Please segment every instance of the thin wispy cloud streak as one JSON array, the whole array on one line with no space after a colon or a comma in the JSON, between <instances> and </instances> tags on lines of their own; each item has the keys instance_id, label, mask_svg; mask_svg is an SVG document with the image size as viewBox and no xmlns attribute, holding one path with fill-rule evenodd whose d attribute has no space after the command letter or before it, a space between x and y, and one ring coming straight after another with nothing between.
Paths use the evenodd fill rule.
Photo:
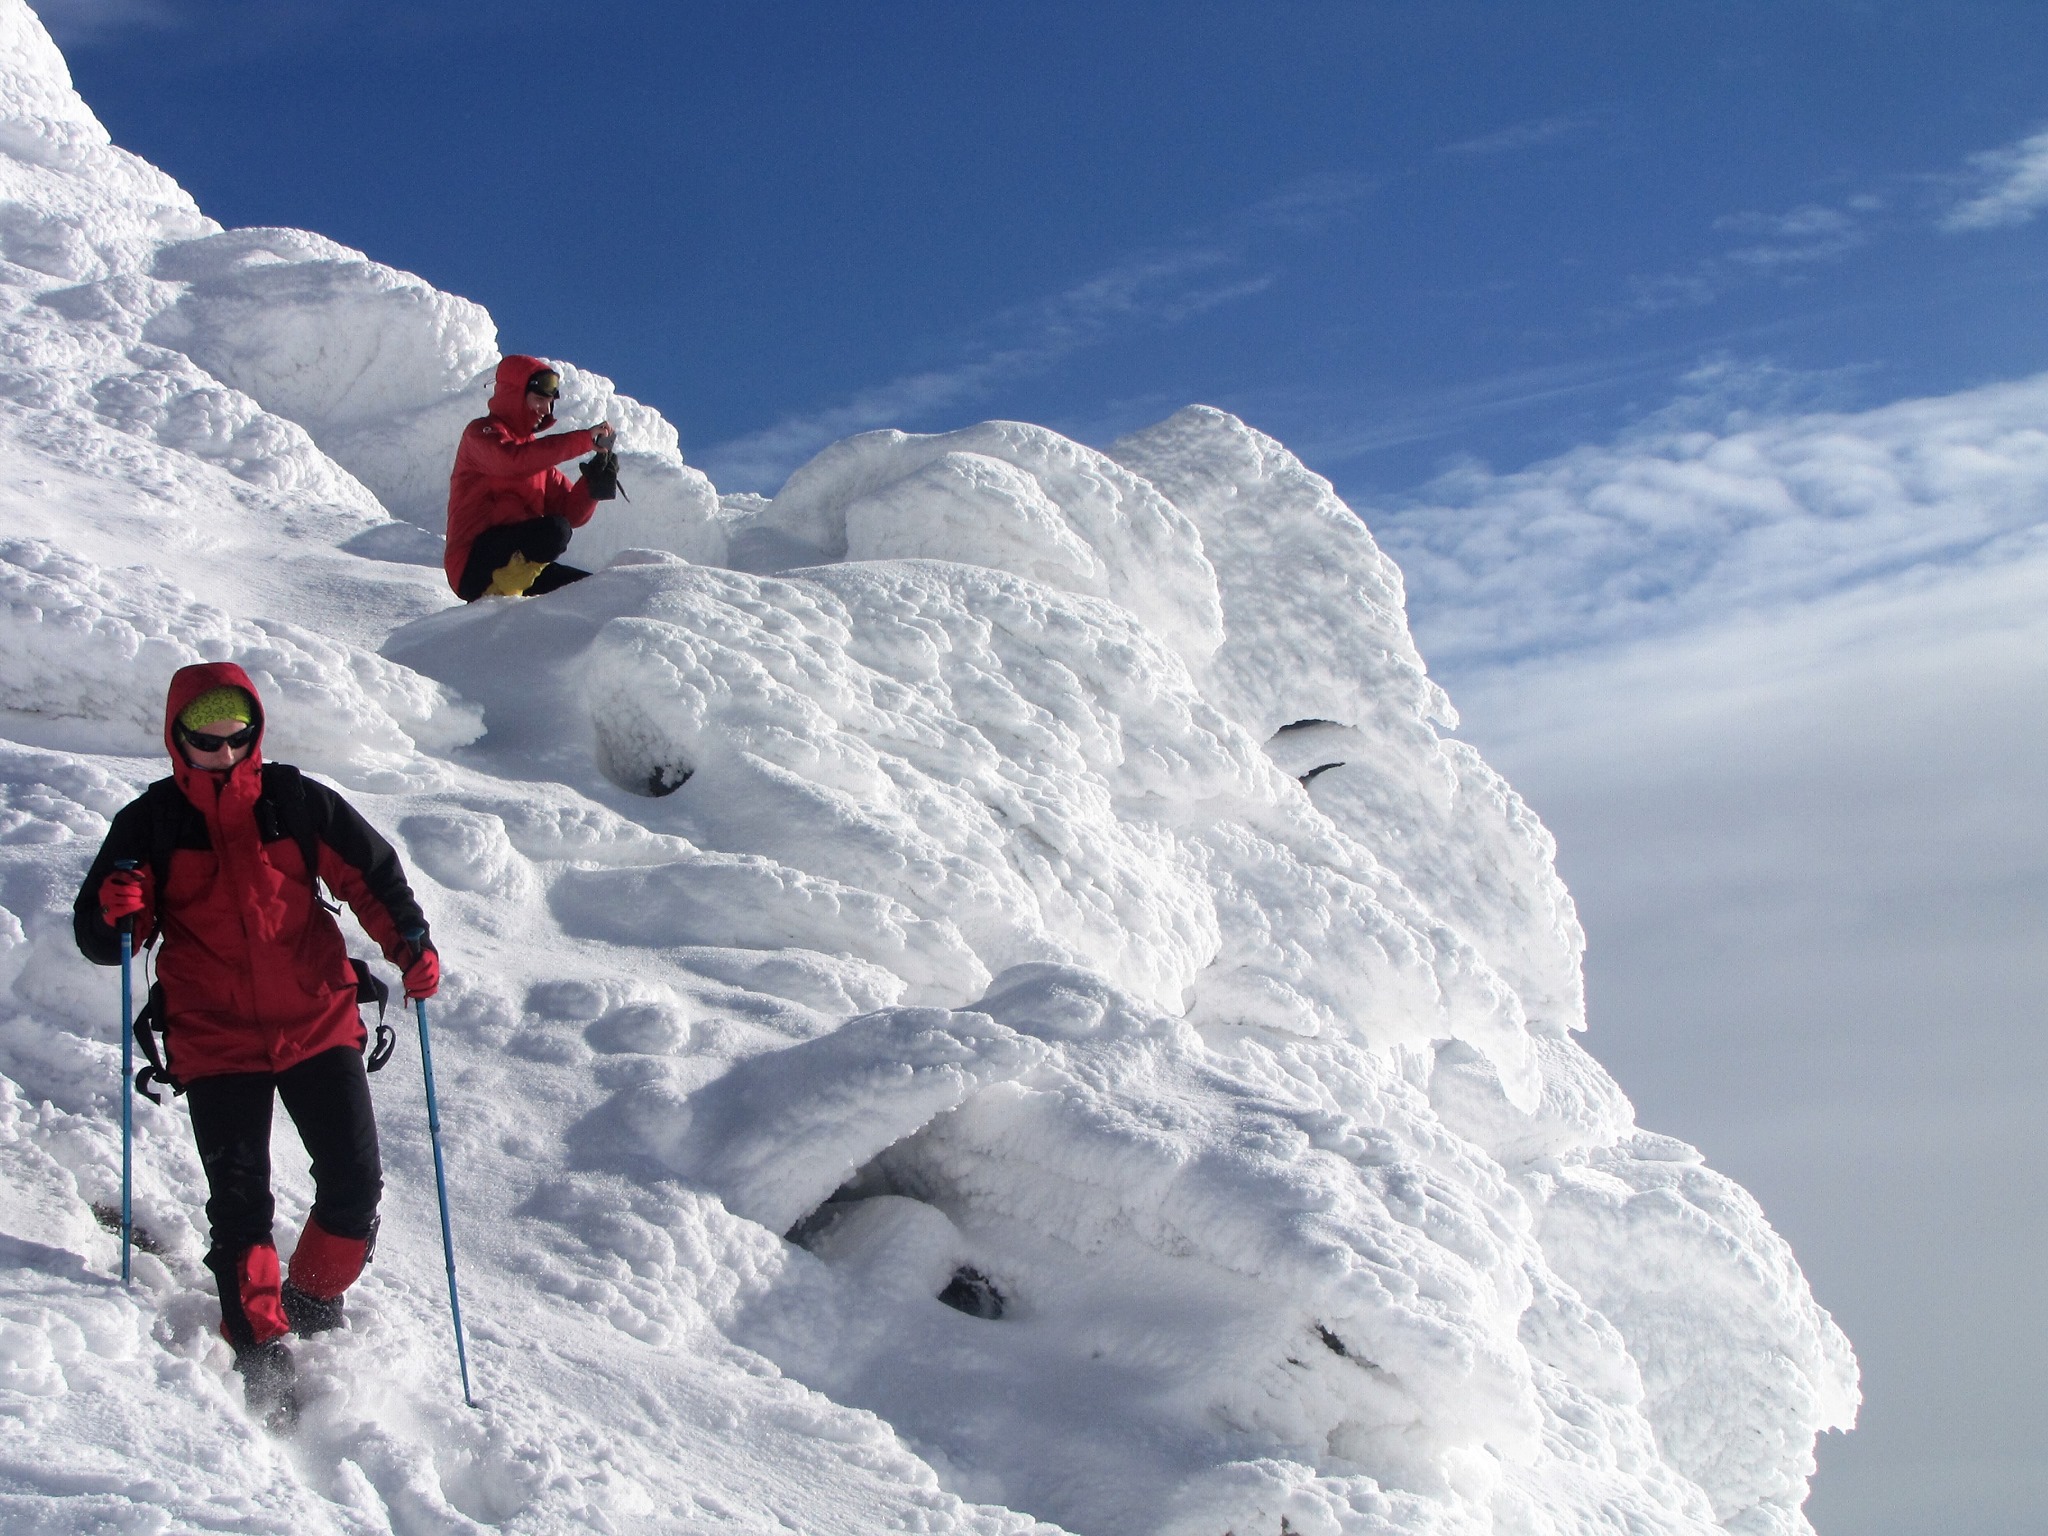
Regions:
<instances>
[{"instance_id":1,"label":"thin wispy cloud streak","mask_svg":"<svg viewBox=\"0 0 2048 1536\"><path fill-rule=\"evenodd\" d=\"M1037 374L1133 325L1172 326L1217 307L1262 291L1271 279L1262 275L1226 277L1218 271L1233 264L1221 252L1189 251L1132 262L1097 275L1030 308L997 317L988 328L1025 338L949 365L900 376L861 391L829 408L788 416L763 429L706 450L702 456L722 485L772 490L795 467L828 444L857 432L920 423L938 411L985 397L1001 384Z\"/></svg>"},{"instance_id":2,"label":"thin wispy cloud streak","mask_svg":"<svg viewBox=\"0 0 2048 1536\"><path fill-rule=\"evenodd\" d=\"M1882 230L1888 203L1876 194L1859 194L1834 205L1808 204L1780 213L1745 211L1723 216L1712 223L1715 231L1746 238L1682 268L1631 280L1626 302L1596 311L1596 318L1609 325L1632 322L1674 308L1708 306L1740 286L1763 281L1799 281L1817 267L1842 260L1870 245Z\"/></svg>"},{"instance_id":3,"label":"thin wispy cloud streak","mask_svg":"<svg viewBox=\"0 0 2048 1536\"><path fill-rule=\"evenodd\" d=\"M138 31L167 31L185 24L176 7L167 0L38 0L36 12L59 45L70 47L89 46Z\"/></svg>"},{"instance_id":4,"label":"thin wispy cloud streak","mask_svg":"<svg viewBox=\"0 0 2048 1536\"><path fill-rule=\"evenodd\" d=\"M1351 405L1352 424L1324 436L1296 436L1296 448L1308 462L1327 467L1347 463L1388 449L1448 437L1476 423L1543 404L1668 374L1686 353L1666 348L1655 353L1520 370L1459 386L1425 392L1406 391L1397 401Z\"/></svg>"},{"instance_id":5,"label":"thin wispy cloud streak","mask_svg":"<svg viewBox=\"0 0 2048 1536\"><path fill-rule=\"evenodd\" d=\"M2024 224L2048 207L2048 128L2008 145L1970 156L1960 172L1895 177L1888 192L1865 192L1832 204L1806 204L1776 215L1747 210L1715 220L1714 230L1757 237L1675 270L1633 279L1628 301L1600 312L1607 323L1623 323L1675 308L1706 306L1747 282L1801 280L1819 266L1844 259L1873 244L1882 235L1919 226L1916 220L1892 212L1898 193L1911 189L1924 217L1929 185L1949 191L1962 184L1974 189L1960 202L1953 202L1935 217L1935 227L1946 233L1974 232Z\"/></svg>"},{"instance_id":6,"label":"thin wispy cloud streak","mask_svg":"<svg viewBox=\"0 0 2048 1536\"><path fill-rule=\"evenodd\" d=\"M1975 194L1945 213L1938 226L1946 232L1969 232L2029 223L2048 203L2048 129L2043 129L2010 145L1971 157L1970 168L1979 186Z\"/></svg>"},{"instance_id":7,"label":"thin wispy cloud streak","mask_svg":"<svg viewBox=\"0 0 2048 1536\"><path fill-rule=\"evenodd\" d=\"M1863 191L1830 203L1805 203L1781 212L1742 211L1721 216L1710 227L1730 241L1722 250L1679 269L1631 280L1626 300L1590 311L1596 329L1621 329L1673 308L1705 308L1746 284L1803 282L1823 267L1849 259L1911 224L1899 186L1883 192ZM1382 415L1376 405L1353 406L1351 415L1372 417L1361 425L1297 441L1316 463L1333 466L1390 449L1448 436L1484 420L1663 373L1685 353L1674 348L1657 355L1526 370L1418 397L1411 393ZM1997 169L1997 187L1948 217L1954 227L1987 227L1993 219L2014 223L2048 201L2048 130L2013 147L1973 158L1981 177ZM1587 127L1594 121L1585 115L1537 120L1439 148L1439 156L1484 157L1547 143ZM1919 207L1925 212L1925 177L1900 179L1920 183Z\"/></svg>"},{"instance_id":8,"label":"thin wispy cloud streak","mask_svg":"<svg viewBox=\"0 0 2048 1536\"><path fill-rule=\"evenodd\" d=\"M1253 269L1254 246L1262 236L1307 237L1325 229L1371 192L1373 184L1357 178L1318 177L1293 185L1244 209L1213 230L1194 232L1182 245L1141 252L1041 301L998 313L960 344L960 361L895 377L821 409L791 414L757 431L704 450L701 456L722 486L768 490L779 484L791 470L831 442L860 431L915 425L937 412L984 398L1005 383L1031 377L1131 329L1174 327L1222 306L1256 296L1272 284L1271 272Z\"/></svg>"},{"instance_id":9,"label":"thin wispy cloud streak","mask_svg":"<svg viewBox=\"0 0 2048 1536\"><path fill-rule=\"evenodd\" d=\"M1592 114L1575 114L1550 117L1514 124L1494 132L1440 146L1436 153L1446 156L1487 157L1513 153L1561 140L1591 126L1595 119Z\"/></svg>"},{"instance_id":10,"label":"thin wispy cloud streak","mask_svg":"<svg viewBox=\"0 0 2048 1536\"><path fill-rule=\"evenodd\" d=\"M1737 214L1716 221L1716 229L1757 235L1756 242L1728 250L1724 260L1764 271L1811 265L1836 259L1870 242L1869 218L1883 210L1884 202L1875 196L1859 196L1840 207L1806 205L1780 215Z\"/></svg>"}]
</instances>

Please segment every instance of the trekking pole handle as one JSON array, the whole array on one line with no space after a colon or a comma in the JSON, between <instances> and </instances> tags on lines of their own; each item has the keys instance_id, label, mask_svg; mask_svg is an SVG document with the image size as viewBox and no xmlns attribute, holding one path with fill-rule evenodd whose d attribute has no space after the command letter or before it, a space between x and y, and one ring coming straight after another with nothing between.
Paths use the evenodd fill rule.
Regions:
<instances>
[{"instance_id":1,"label":"trekking pole handle","mask_svg":"<svg viewBox=\"0 0 2048 1536\"><path fill-rule=\"evenodd\" d=\"M139 861L131 859L115 860L112 867L117 871L131 872L139 868ZM122 917L117 925L118 931L124 934L132 934L134 930L134 914L129 914Z\"/></svg>"}]
</instances>

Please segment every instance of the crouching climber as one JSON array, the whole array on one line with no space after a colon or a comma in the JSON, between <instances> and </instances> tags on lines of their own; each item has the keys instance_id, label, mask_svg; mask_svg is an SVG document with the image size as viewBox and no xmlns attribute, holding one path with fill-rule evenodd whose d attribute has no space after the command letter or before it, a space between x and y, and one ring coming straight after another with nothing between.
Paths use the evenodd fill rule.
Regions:
<instances>
[{"instance_id":1,"label":"crouching climber","mask_svg":"<svg viewBox=\"0 0 2048 1536\"><path fill-rule=\"evenodd\" d=\"M274 1424L288 1424L296 1414L293 1361L283 1339L341 1326L344 1295L371 1257L381 1188L381 1163L363 1052L368 1037L358 1010L360 975L316 881L344 901L403 976L407 998L430 997L439 987L439 960L396 852L340 795L289 766L262 761L263 710L249 678L231 663L179 669L169 685L164 732L173 772L117 813L74 903L74 932L82 953L99 964L120 963L120 925L130 923L136 952L159 943L153 999L164 1027L164 1078L187 1095L195 1141L208 1182L209 1267L218 1285L222 1333L233 1347L249 1401ZM270 1144L274 1098L282 1101L310 1158L315 1198L285 1274L273 1243Z\"/></svg>"},{"instance_id":2,"label":"crouching climber","mask_svg":"<svg viewBox=\"0 0 2048 1536\"><path fill-rule=\"evenodd\" d=\"M513 596L546 594L590 573L559 562L575 529L589 522L598 501L613 499L619 482L614 430L609 424L541 436L553 423L560 382L557 372L541 359L515 354L499 362L488 414L469 423L462 436L451 475L444 568L453 590L467 603L487 594ZM589 453L573 486L556 465Z\"/></svg>"}]
</instances>

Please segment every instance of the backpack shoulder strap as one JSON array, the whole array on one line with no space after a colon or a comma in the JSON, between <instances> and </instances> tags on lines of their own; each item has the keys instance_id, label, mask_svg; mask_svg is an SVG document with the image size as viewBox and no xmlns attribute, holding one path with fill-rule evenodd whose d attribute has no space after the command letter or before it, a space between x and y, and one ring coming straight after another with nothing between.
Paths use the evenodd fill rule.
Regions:
<instances>
[{"instance_id":1,"label":"backpack shoulder strap","mask_svg":"<svg viewBox=\"0 0 2048 1536\"><path fill-rule=\"evenodd\" d=\"M266 763L263 768L263 794L271 801L278 819L279 830L292 838L299 847L317 902L331 913L338 912L340 908L323 893L320 882L320 839L316 817L302 772L292 764Z\"/></svg>"},{"instance_id":2,"label":"backpack shoulder strap","mask_svg":"<svg viewBox=\"0 0 2048 1536\"><path fill-rule=\"evenodd\" d=\"M312 881L315 899L332 914L341 909L322 892L319 875L320 824L304 775L294 764L264 764L264 794L274 808L279 830L297 843ZM350 963L357 978L356 999L359 1007L374 1003L378 1012L374 1046L369 1053L367 1070L378 1071L390 1057L396 1036L384 1020L389 994L388 986L374 974L367 962L351 956Z\"/></svg>"}]
</instances>

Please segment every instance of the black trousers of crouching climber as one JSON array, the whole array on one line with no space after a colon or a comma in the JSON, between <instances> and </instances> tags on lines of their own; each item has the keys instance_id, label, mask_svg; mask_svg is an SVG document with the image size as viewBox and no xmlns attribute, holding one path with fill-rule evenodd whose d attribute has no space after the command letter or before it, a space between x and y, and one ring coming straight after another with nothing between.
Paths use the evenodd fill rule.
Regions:
<instances>
[{"instance_id":1,"label":"black trousers of crouching climber","mask_svg":"<svg viewBox=\"0 0 2048 1536\"><path fill-rule=\"evenodd\" d=\"M528 595L542 595L590 575L587 571L554 562L567 548L573 531L565 518L553 515L489 527L474 541L456 592L464 602L474 601L490 590L493 574L516 554L532 562L548 564L528 590Z\"/></svg>"},{"instance_id":2,"label":"black trousers of crouching climber","mask_svg":"<svg viewBox=\"0 0 2048 1536\"><path fill-rule=\"evenodd\" d=\"M270 1157L273 1098L282 1101L310 1158L315 1192L311 1215L335 1237L362 1240L372 1236L382 1187L380 1156L370 1092L361 1051L342 1045L278 1073L225 1074L191 1081L186 1087L194 1135L211 1193L205 1207L212 1245L205 1261L217 1278L225 1331L232 1341L248 1337L248 1325L241 1308L237 1266L247 1249L272 1242L273 1205Z\"/></svg>"}]
</instances>

